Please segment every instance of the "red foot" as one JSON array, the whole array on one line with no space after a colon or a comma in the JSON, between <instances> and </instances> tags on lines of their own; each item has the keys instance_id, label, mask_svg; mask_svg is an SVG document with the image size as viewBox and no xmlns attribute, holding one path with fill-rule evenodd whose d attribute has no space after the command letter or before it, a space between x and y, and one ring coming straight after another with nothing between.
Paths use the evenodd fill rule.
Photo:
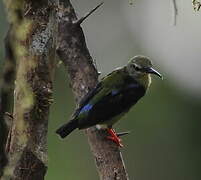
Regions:
<instances>
[{"instance_id":1,"label":"red foot","mask_svg":"<svg viewBox=\"0 0 201 180\"><path fill-rule=\"evenodd\" d=\"M117 135L113 129L108 128L107 131L108 129L108 133L112 136L107 136L107 139L111 140L117 144L118 146L123 147L123 144L121 144L121 140L122 141Z\"/></svg>"}]
</instances>

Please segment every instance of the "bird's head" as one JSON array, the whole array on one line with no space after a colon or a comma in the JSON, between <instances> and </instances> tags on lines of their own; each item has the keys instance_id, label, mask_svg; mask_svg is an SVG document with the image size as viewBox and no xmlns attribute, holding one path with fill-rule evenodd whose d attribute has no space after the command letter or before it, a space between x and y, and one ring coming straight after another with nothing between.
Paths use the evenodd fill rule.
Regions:
<instances>
[{"instance_id":1,"label":"bird's head","mask_svg":"<svg viewBox=\"0 0 201 180\"><path fill-rule=\"evenodd\" d=\"M126 67L129 74L131 76L134 78L138 79L143 77L149 74L154 74L160 77L161 79L162 77L162 75L154 69L153 69L151 61L149 58L144 56L139 55L134 57L128 62L128 63Z\"/></svg>"}]
</instances>

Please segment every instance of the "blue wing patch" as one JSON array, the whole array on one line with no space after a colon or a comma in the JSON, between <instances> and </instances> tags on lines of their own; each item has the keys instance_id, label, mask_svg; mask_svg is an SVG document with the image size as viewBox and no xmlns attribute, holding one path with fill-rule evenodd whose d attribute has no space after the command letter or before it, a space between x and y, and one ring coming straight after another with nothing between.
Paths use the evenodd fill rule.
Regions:
<instances>
[{"instance_id":1,"label":"blue wing patch","mask_svg":"<svg viewBox=\"0 0 201 180\"><path fill-rule=\"evenodd\" d=\"M131 84L129 84L127 88L135 88L139 87L139 84L134 83L136 84L133 83Z\"/></svg>"},{"instance_id":2,"label":"blue wing patch","mask_svg":"<svg viewBox=\"0 0 201 180\"><path fill-rule=\"evenodd\" d=\"M80 113L87 112L94 106L90 104L87 104L81 109Z\"/></svg>"},{"instance_id":3,"label":"blue wing patch","mask_svg":"<svg viewBox=\"0 0 201 180\"><path fill-rule=\"evenodd\" d=\"M120 91L115 89L111 91L113 92L110 94L115 95L119 93L119 92Z\"/></svg>"}]
</instances>

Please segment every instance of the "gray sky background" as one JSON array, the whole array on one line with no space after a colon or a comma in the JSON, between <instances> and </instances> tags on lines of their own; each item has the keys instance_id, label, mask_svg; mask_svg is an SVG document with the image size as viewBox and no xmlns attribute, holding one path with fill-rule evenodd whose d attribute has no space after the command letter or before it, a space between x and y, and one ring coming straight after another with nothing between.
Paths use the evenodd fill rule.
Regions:
<instances>
[{"instance_id":1,"label":"gray sky background","mask_svg":"<svg viewBox=\"0 0 201 180\"><path fill-rule=\"evenodd\" d=\"M105 74L112 70L113 68L125 64L130 57L137 54L142 54L151 57L155 65L160 68L164 75L164 78L168 77L173 83L186 93L201 95L201 56L200 47L201 32L200 34L201 25L200 21L201 17L201 12L195 12L192 7L191 0L177 0L178 13L176 26L173 25L173 11L172 0L160 1L162 0L135 0L133 5L129 5L129 1L123 0L107 0L102 7L84 22L82 26L83 26L86 36L89 48L97 62L98 68ZM83 1L75 0L73 3L80 17L101 1L87 0Z\"/></svg>"}]
</instances>

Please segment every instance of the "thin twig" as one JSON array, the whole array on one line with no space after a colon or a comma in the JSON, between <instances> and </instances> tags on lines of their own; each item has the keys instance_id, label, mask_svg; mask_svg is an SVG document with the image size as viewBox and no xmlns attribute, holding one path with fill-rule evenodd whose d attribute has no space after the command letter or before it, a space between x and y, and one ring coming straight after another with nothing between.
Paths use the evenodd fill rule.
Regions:
<instances>
[{"instance_id":1,"label":"thin twig","mask_svg":"<svg viewBox=\"0 0 201 180\"><path fill-rule=\"evenodd\" d=\"M103 2L102 2L99 4L94 8L90 11L84 16L77 20L73 22L74 24L79 25L86 19L94 12L101 6L103 5Z\"/></svg>"},{"instance_id":2,"label":"thin twig","mask_svg":"<svg viewBox=\"0 0 201 180\"><path fill-rule=\"evenodd\" d=\"M175 26L177 22L178 10L176 2L176 0L171 0L173 7L173 25Z\"/></svg>"},{"instance_id":3,"label":"thin twig","mask_svg":"<svg viewBox=\"0 0 201 180\"><path fill-rule=\"evenodd\" d=\"M119 136L124 136L130 134L132 132L129 131L125 131L127 132L119 132L118 131L117 136L121 137Z\"/></svg>"}]
</instances>

